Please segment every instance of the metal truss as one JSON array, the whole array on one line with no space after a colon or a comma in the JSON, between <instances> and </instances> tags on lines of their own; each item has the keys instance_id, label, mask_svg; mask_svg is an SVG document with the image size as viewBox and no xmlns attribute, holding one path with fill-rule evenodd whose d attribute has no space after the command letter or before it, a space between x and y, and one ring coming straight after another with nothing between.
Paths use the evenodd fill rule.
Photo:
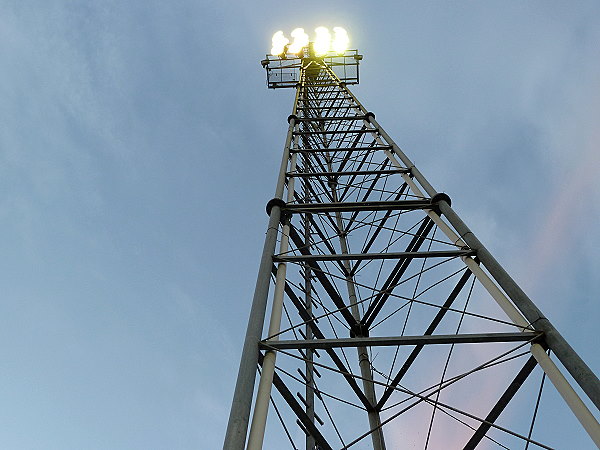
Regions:
<instances>
[{"instance_id":1,"label":"metal truss","mask_svg":"<svg viewBox=\"0 0 600 450\"><path fill-rule=\"evenodd\" d=\"M295 97L275 198L266 205L270 218L224 449L283 448L277 434L293 449L386 448L474 448L486 442L489 448L553 448L534 426L541 400L540 377L549 379L595 443L600 445L600 428L596 419L563 374L564 368L596 409L600 405L599 380L454 212L447 195L437 192L343 83L325 59L302 57ZM274 285L268 331L262 335L270 283ZM254 395L256 367L261 372L258 390ZM268 406L274 407L266 432ZM251 428L247 437L253 398Z\"/></svg>"}]
</instances>

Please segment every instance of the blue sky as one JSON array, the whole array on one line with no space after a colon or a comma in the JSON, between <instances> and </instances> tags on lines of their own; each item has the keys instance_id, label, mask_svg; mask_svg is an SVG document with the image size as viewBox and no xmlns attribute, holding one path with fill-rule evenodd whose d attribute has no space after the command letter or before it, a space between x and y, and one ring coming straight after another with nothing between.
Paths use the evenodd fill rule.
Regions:
<instances>
[{"instance_id":1,"label":"blue sky","mask_svg":"<svg viewBox=\"0 0 600 450\"><path fill-rule=\"evenodd\" d=\"M354 45L364 54L360 85L353 90L438 190L450 194L457 211L596 372L600 369L600 357L592 337L599 319L600 127L600 4L594 1L556 2L307 2L291 5L278 2L136 1L2 1L0 20L0 208L2 297L0 301L0 447L19 449L164 449L220 448L223 435L266 224L264 205L272 195L293 96L291 91L268 91L260 64L274 31L342 25L348 30Z\"/></svg>"}]
</instances>

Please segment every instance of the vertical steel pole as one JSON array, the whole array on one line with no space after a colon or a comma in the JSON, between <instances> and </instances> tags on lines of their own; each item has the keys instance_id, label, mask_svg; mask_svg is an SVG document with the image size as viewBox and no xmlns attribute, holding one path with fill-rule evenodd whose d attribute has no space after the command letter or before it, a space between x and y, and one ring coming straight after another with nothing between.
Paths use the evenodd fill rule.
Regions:
<instances>
[{"instance_id":1,"label":"vertical steel pole","mask_svg":"<svg viewBox=\"0 0 600 450\"><path fill-rule=\"evenodd\" d=\"M305 408L308 419L314 424L315 420L315 372L313 362L315 352L311 349L306 349L305 354L306 358L305 367L306 386L305 389ZM308 264L303 267L305 302L305 308L309 316L312 316L312 292L313 288L312 281L312 269ZM310 251L311 249L311 225L312 213L303 213L304 240ZM302 70L301 82L303 83L300 101L305 108L308 104L305 80L306 80L306 71ZM305 442L305 446L306 450L315 450L316 446L316 441L314 436L310 433L306 433ZM304 203L310 203L311 196L308 179L304 179L302 184L304 197ZM308 341L314 338L311 322L305 325L305 337ZM302 155L302 163L303 167L308 167L308 159L306 155Z\"/></svg>"},{"instance_id":2,"label":"vertical steel pole","mask_svg":"<svg viewBox=\"0 0 600 450\"><path fill-rule=\"evenodd\" d=\"M306 361L305 366L306 384L305 392L306 402L306 413L310 421L314 423L315 417L314 399L315 395L314 370L313 361L314 353L312 349L306 349ZM304 268L304 274L305 282L304 286L305 294L305 307L309 316L312 316L312 274L310 266L306 265ZM310 228L311 227L310 220L311 216L310 213L304 213L304 238L306 245L310 246L311 239ZM315 450L315 439L310 433L306 435L306 450ZM305 336L308 341L314 338L311 323L305 324ZM304 186L305 197L304 202L309 204L309 194L306 185L308 181L304 180Z\"/></svg>"},{"instance_id":3,"label":"vertical steel pole","mask_svg":"<svg viewBox=\"0 0 600 450\"><path fill-rule=\"evenodd\" d=\"M261 450L263 444L270 397L275 367L276 357L276 351L269 350L265 354L262 364L262 369L248 441L247 450ZM284 293L286 281L287 265L285 262L280 262L277 267L275 289L273 299L268 336L273 336L279 334L283 307ZM280 248L280 253L285 255L288 251L290 225L286 220L283 226ZM294 200L294 180L293 178L288 181L288 192L287 201L290 202ZM297 153L294 153L291 159L290 170L292 173L295 169ZM278 340L280 336L276 336L266 341Z\"/></svg>"},{"instance_id":4,"label":"vertical steel pole","mask_svg":"<svg viewBox=\"0 0 600 450\"><path fill-rule=\"evenodd\" d=\"M377 403L373 380L373 375L369 355L366 347L358 345L357 349L359 364L365 395L371 404L372 408L368 411L368 417L370 429L375 431L371 431L371 438L374 450L385 450L386 448L379 412L374 407ZM347 259L342 261L346 274L346 283L351 311L355 319L360 323L360 315L355 287L350 264ZM339 240L342 254L349 254L346 238L343 231L343 224L340 212L335 212L336 219L340 232ZM334 201L337 202L336 196L334 192Z\"/></svg>"},{"instance_id":5,"label":"vertical steel pole","mask_svg":"<svg viewBox=\"0 0 600 450\"><path fill-rule=\"evenodd\" d=\"M271 210L252 303L241 359L223 447L224 450L243 450L245 445L258 361L258 345L261 338L270 284L271 269L273 263L272 258L276 245L281 216L281 208L275 201ZM285 183L285 176L288 163L295 121L294 117L290 117L289 126L276 188L275 198L282 201ZM292 112L296 112L297 93Z\"/></svg>"}]
</instances>

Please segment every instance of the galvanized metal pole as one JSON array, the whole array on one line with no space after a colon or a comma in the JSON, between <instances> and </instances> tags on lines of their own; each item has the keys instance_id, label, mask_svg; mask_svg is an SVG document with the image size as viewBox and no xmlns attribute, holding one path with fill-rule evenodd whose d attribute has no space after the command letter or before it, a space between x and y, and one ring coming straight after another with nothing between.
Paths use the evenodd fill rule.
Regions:
<instances>
[{"instance_id":1,"label":"galvanized metal pole","mask_svg":"<svg viewBox=\"0 0 600 450\"><path fill-rule=\"evenodd\" d=\"M276 245L281 216L281 203L274 201L272 205L255 288L238 374L223 447L224 450L243 450L245 445L258 361L258 344L260 340L264 323L273 261L272 260ZM288 164L293 132L295 125L295 120L292 115L289 120L289 126L281 164L274 198L282 201L285 183L285 175Z\"/></svg>"},{"instance_id":2,"label":"galvanized metal pole","mask_svg":"<svg viewBox=\"0 0 600 450\"><path fill-rule=\"evenodd\" d=\"M305 370L306 382L305 394L306 406L306 413L310 421L314 424L315 418L315 409L314 401L315 395L314 368L313 364L314 352L312 349L306 349L306 356ZM306 265L304 269L305 285L304 283L305 299L305 305L307 314L312 317L312 272L310 266ZM310 213L305 213L304 218L305 235L304 239L310 250ZM308 432L305 440L306 450L315 450L315 438ZM305 326L305 336L307 340L312 340L314 337L311 324L307 323ZM304 190L306 195L304 202L309 203L308 194L308 189L306 188L307 180L304 181L305 186Z\"/></svg>"},{"instance_id":3,"label":"galvanized metal pole","mask_svg":"<svg viewBox=\"0 0 600 450\"><path fill-rule=\"evenodd\" d=\"M276 358L276 352L271 350L266 352L263 360L259 388L256 397L254 410L247 447L248 450L258 450L262 449L268 412L270 396L273 380ZM275 288L272 305L268 335L276 337L267 339L267 342L280 339L277 335L279 333L283 308L283 304L286 279L287 263L281 262L277 265ZM283 226L280 247L280 253L285 255L288 251L290 226L286 221ZM288 181L288 192L287 201L290 202L294 200L294 178ZM297 153L294 153L291 159L290 171L295 171Z\"/></svg>"}]
</instances>

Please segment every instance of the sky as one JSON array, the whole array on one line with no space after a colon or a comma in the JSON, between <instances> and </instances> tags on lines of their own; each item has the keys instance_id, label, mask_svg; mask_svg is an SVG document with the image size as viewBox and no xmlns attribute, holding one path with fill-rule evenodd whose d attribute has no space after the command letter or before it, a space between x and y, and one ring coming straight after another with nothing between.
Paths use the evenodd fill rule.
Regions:
<instances>
[{"instance_id":1,"label":"sky","mask_svg":"<svg viewBox=\"0 0 600 450\"><path fill-rule=\"evenodd\" d=\"M0 255L0 447L14 449L213 449L222 443L267 220L263 205L272 198L294 92L268 90L260 62L270 47L271 34L280 29L345 26L355 47L365 56L361 66L361 84L352 90L437 189L450 195L457 212L594 370L600 372L600 356L593 338L600 316L600 182L600 5L597 1L419 2L386 1L216 2L186 0L156 1L0 1ZM577 448L592 448L584 438Z\"/></svg>"}]
</instances>

